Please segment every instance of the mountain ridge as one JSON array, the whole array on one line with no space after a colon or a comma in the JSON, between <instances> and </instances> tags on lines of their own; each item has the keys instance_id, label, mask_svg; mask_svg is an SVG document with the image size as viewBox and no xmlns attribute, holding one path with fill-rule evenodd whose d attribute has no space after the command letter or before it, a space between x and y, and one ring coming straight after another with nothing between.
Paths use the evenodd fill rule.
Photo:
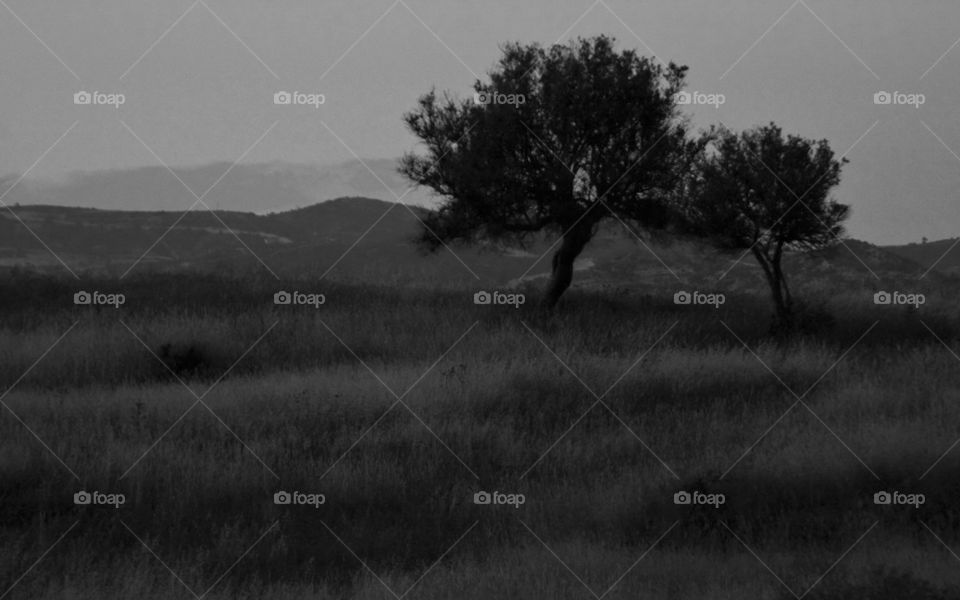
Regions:
<instances>
[{"instance_id":1,"label":"mountain ridge","mask_svg":"<svg viewBox=\"0 0 960 600\"><path fill-rule=\"evenodd\" d=\"M159 210L184 211L197 202L197 195L211 208L261 214L292 209L342 197L364 197L393 201L400 195L406 204L430 206L436 202L424 188L407 191L410 183L398 172L396 159L355 159L332 165L313 165L278 161L235 164L220 162L191 167L149 166L88 172L74 172L58 179L22 180L3 200L10 205L45 205L153 212Z\"/></svg>"},{"instance_id":2,"label":"mountain ridge","mask_svg":"<svg viewBox=\"0 0 960 600\"><path fill-rule=\"evenodd\" d=\"M436 286L519 287L548 277L553 238L541 235L524 248L491 242L472 245L451 244L430 255L414 243L428 210L366 197L342 197L297 208L263 214L227 210L145 211L39 205L12 207L13 213L0 211L0 267L54 272L63 269L51 250L76 272L106 273L119 276L134 271L189 269L216 272L267 270L283 278L317 279L325 277L356 282ZM578 261L575 285L590 288L635 287L650 290L695 286L740 291L762 290L765 283L751 256L737 253L723 254L693 239L664 240L655 235L640 242L620 224L613 221L601 229ZM909 246L882 247L850 239L821 250L788 256L786 267L800 285L827 290L841 285L867 288L902 283L936 285L953 279L952 262L945 259L924 278L929 266L910 257L918 250ZM929 244L927 255L949 243L945 240Z\"/></svg>"}]
</instances>

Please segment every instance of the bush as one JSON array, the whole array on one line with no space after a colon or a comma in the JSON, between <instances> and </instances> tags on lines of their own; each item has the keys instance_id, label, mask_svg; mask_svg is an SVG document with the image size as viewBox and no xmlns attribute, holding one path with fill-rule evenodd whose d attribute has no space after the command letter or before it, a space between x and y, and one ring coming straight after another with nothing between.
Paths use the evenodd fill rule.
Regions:
<instances>
[{"instance_id":1,"label":"bush","mask_svg":"<svg viewBox=\"0 0 960 600\"><path fill-rule=\"evenodd\" d=\"M162 344L157 353L159 357L170 370L181 377L202 376L208 374L215 365L213 354L212 350L205 344L196 342L177 342Z\"/></svg>"},{"instance_id":2,"label":"bush","mask_svg":"<svg viewBox=\"0 0 960 600\"><path fill-rule=\"evenodd\" d=\"M836 323L836 318L826 306L821 303L814 303L804 300L799 300L795 302L794 311L796 327L801 334L806 335L815 335L827 333L835 327Z\"/></svg>"}]
</instances>

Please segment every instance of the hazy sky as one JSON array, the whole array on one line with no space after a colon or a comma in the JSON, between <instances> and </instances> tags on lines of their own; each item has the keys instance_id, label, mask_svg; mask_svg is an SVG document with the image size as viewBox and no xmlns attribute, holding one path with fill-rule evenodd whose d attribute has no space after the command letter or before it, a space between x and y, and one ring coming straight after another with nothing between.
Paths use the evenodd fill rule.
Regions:
<instances>
[{"instance_id":1,"label":"hazy sky","mask_svg":"<svg viewBox=\"0 0 960 600\"><path fill-rule=\"evenodd\" d=\"M830 140L838 154L852 148L838 198L854 207L850 234L880 244L960 235L960 120L960 3L956 0L726 0L524 0L520 1L426 0L163 0L4 0L0 5L0 65L5 83L0 90L0 172L23 172L49 150L29 175L56 176L66 172L158 164L193 165L215 161L333 163L360 157L394 157L415 146L399 117L433 86L467 95L476 75L481 76L493 65L503 41L539 41L547 44L599 33L612 34L623 45L691 66L688 90L725 95L725 105L692 107L698 125L722 122L735 129L775 120L788 131ZM325 94L324 106L275 106L272 94L281 90ZM75 105L73 95L80 90L125 94L123 107ZM924 93L923 106L874 104L875 92Z\"/></svg>"}]
</instances>

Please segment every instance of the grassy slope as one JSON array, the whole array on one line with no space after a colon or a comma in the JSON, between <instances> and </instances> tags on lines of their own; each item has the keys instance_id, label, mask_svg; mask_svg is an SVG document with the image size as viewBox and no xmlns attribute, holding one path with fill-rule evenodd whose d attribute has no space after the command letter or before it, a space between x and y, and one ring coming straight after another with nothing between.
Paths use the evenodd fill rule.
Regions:
<instances>
[{"instance_id":1,"label":"grassy slope","mask_svg":"<svg viewBox=\"0 0 960 600\"><path fill-rule=\"evenodd\" d=\"M731 297L721 310L673 306L668 297L572 295L558 318L547 322L531 309L473 306L469 291L446 294L332 286L322 309L272 306L275 282L177 278L134 280L125 286L129 304L119 310L72 306L70 285L24 279L3 290L6 326L0 341L0 376L5 390L73 323L77 325L4 399L15 414L0 418L0 594L72 526L67 535L7 597L186 598L188 594L131 531L200 595L216 582L208 598L247 597L391 597L365 564L399 594L416 584L411 598L585 597L589 594L551 551L599 595L621 578L609 597L767 598L786 592L750 550L800 594L878 520L878 524L816 588L825 592L887 564L939 585L960 586L953 558L923 524L953 548L960 544L960 514L955 505L959 457L949 453L924 479L919 478L960 436L960 363L925 327L956 348L960 327L944 299L931 299L920 314L873 306L867 298L834 296L827 306L838 323L782 348L765 340L765 307L750 297ZM179 374L205 401L183 415L196 401L127 328L155 351L168 342L181 349L193 343L202 359L193 372ZM674 507L671 495L680 488L723 492L729 500L721 509ZM920 510L872 505L876 489L923 491L929 500ZM128 503L120 509L72 506L72 493L80 489L124 492ZM323 492L328 502L321 508L273 506L276 489ZM523 492L528 502L521 508L472 505L477 489ZM630 568L671 525L670 533L634 568ZM740 337L778 376L771 374L736 338ZM202 396L240 356L230 375ZM876 321L880 321L847 355L843 355ZM49 453L18 418L50 446ZM778 378L803 397L799 404Z\"/></svg>"},{"instance_id":2,"label":"grassy slope","mask_svg":"<svg viewBox=\"0 0 960 600\"><path fill-rule=\"evenodd\" d=\"M939 271L954 274L960 273L960 252L957 239L946 239L920 244L911 244L888 247L886 250L913 261L922 266L924 270L933 267Z\"/></svg>"}]
</instances>

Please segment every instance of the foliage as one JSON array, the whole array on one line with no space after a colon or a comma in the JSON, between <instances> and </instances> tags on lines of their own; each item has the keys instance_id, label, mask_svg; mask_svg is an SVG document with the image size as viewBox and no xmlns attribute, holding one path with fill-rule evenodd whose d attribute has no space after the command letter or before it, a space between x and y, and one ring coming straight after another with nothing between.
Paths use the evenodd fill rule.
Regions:
<instances>
[{"instance_id":1,"label":"foliage","mask_svg":"<svg viewBox=\"0 0 960 600\"><path fill-rule=\"evenodd\" d=\"M814 141L795 135L784 136L780 127L773 123L737 134L722 127L712 129L704 135L706 140L683 209L691 229L715 241L722 249L750 251L762 269L771 287L779 327L789 327L792 321L793 301L781 263L785 251L821 248L837 240L843 232L842 222L849 216L849 207L832 200L829 192L840 183L841 168L848 162L845 158L836 159L827 140Z\"/></svg>"},{"instance_id":2,"label":"foliage","mask_svg":"<svg viewBox=\"0 0 960 600\"><path fill-rule=\"evenodd\" d=\"M427 220L421 241L433 248L446 241L508 238L522 241L543 230L561 235L563 241L554 258L554 280L549 301L554 302L569 284L557 270L568 269L593 235L595 225L605 218L617 218L645 226L662 227L671 220L671 194L684 170L679 163L685 155L687 125L676 109L675 95L681 90L687 68L672 63L664 66L629 49L618 53L611 38L600 36L546 49L538 45L507 44L489 82L476 81L474 99L460 100L431 91L420 99L418 108L404 116L409 129L426 145L427 155L407 154L401 162L401 171L417 184L432 188L444 202Z\"/></svg>"}]
</instances>

